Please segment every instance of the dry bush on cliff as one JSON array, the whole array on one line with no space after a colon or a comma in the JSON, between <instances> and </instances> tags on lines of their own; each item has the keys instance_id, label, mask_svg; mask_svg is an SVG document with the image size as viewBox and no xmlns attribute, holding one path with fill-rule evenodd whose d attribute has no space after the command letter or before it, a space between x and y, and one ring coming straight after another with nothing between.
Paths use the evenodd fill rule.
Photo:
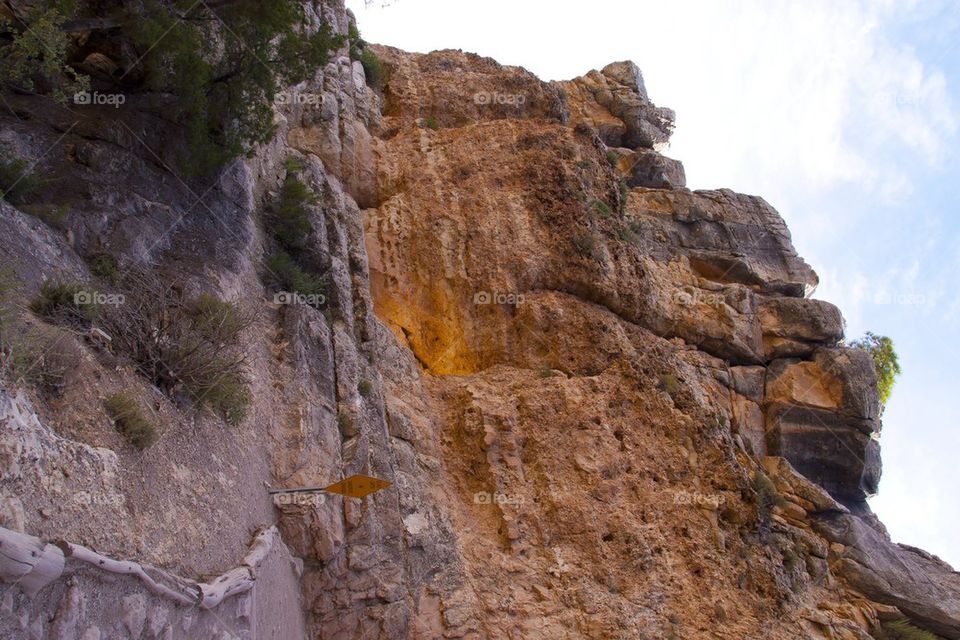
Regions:
<instances>
[{"instance_id":1,"label":"dry bush on cliff","mask_svg":"<svg viewBox=\"0 0 960 640\"><path fill-rule=\"evenodd\" d=\"M82 283L53 281L49 280L42 284L40 291L31 303L30 308L35 314L45 319L71 326L86 327L99 315L99 308L90 292L86 291L85 287Z\"/></svg>"},{"instance_id":2,"label":"dry bush on cliff","mask_svg":"<svg viewBox=\"0 0 960 640\"><path fill-rule=\"evenodd\" d=\"M170 395L182 394L200 406L208 406L233 425L243 419L250 398L246 390L245 357L238 344L238 336L252 323L253 317L234 303L224 302L208 294L201 294L196 300L189 300L179 284L166 282L148 272L133 272L125 275L122 284L126 292L124 303L112 307L104 316L104 325L118 351L130 357L141 374Z\"/></svg>"}]
</instances>

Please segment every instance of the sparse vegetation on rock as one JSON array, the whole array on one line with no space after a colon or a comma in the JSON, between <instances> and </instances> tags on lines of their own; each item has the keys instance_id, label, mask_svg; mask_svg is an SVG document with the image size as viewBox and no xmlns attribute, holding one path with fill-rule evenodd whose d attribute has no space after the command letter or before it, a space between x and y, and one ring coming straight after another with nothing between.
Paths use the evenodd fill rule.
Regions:
<instances>
[{"instance_id":1,"label":"sparse vegetation on rock","mask_svg":"<svg viewBox=\"0 0 960 640\"><path fill-rule=\"evenodd\" d=\"M328 283L325 274L316 274L315 262L307 251L314 229L311 220L310 208L319 202L319 198L298 176L303 166L293 157L286 161L287 173L275 210L268 220L268 229L280 246L267 260L267 280L276 290L303 296L309 305L319 309L324 306L327 296Z\"/></svg>"},{"instance_id":2,"label":"sparse vegetation on rock","mask_svg":"<svg viewBox=\"0 0 960 640\"><path fill-rule=\"evenodd\" d=\"M358 391L361 396L365 397L370 395L372 391L373 387L372 383L369 380L363 379L358 382Z\"/></svg>"},{"instance_id":3,"label":"sparse vegetation on rock","mask_svg":"<svg viewBox=\"0 0 960 640\"><path fill-rule=\"evenodd\" d=\"M13 159L0 161L0 197L17 206L27 203L37 194L43 184L43 180L37 175L29 163L22 159L15 158Z\"/></svg>"},{"instance_id":4,"label":"sparse vegetation on rock","mask_svg":"<svg viewBox=\"0 0 960 640\"><path fill-rule=\"evenodd\" d=\"M154 274L142 271L126 273L123 280L124 303L110 307L103 315L103 324L118 352L130 358L143 376L172 396L182 394L200 406L208 406L230 423L236 423L243 419L249 401L245 369L246 357L238 340L240 335L253 321L252 316L234 303L222 301L209 294L202 294L195 300L188 300L179 285L166 283Z\"/></svg>"},{"instance_id":5,"label":"sparse vegetation on rock","mask_svg":"<svg viewBox=\"0 0 960 640\"><path fill-rule=\"evenodd\" d=\"M333 34L326 22L311 28L302 2L295 0L190 3L177 0L153 0L134 2L125 1L84 7L82 26L112 43L108 50L119 58L112 62L119 70L112 92L128 92L131 84L156 93L155 108L181 125L188 145L181 157L182 167L190 173L203 173L248 152L273 137L273 102L281 87L302 82L324 66L344 38ZM78 3L58 0L22 16L25 20L6 20L1 25L13 37L0 47L5 87L46 93L65 103L68 97L90 89L90 78L77 71L83 53L71 36ZM174 96L176 100L160 99L164 94Z\"/></svg>"},{"instance_id":6,"label":"sparse vegetation on rock","mask_svg":"<svg viewBox=\"0 0 960 640\"><path fill-rule=\"evenodd\" d=\"M87 326L99 315L100 309L90 290L82 283L48 280L43 283L40 290L31 303L30 308L37 315L48 320L76 326Z\"/></svg>"},{"instance_id":7,"label":"sparse vegetation on rock","mask_svg":"<svg viewBox=\"0 0 960 640\"><path fill-rule=\"evenodd\" d=\"M356 25L351 24L348 30L349 51L351 60L360 61L363 67L367 84L374 89L382 90L386 81L386 70L381 60L362 38Z\"/></svg>"},{"instance_id":8,"label":"sparse vegetation on rock","mask_svg":"<svg viewBox=\"0 0 960 640\"><path fill-rule=\"evenodd\" d=\"M0 387L0 525L49 539L95 541L87 561L126 557L109 581L78 567L79 545L37 547L72 555L53 588L26 599L12 583L0 612L0 637L162 636L168 630L194 637L257 636L251 620L284 638L489 636L737 638L862 637L870 622L907 614L917 626L953 633L960 577L935 558L889 541L864 502L878 475L876 393L868 355L840 345L840 310L805 297L817 276L795 253L782 218L759 197L679 188L655 148L668 140L673 114L650 103L636 65L622 61L568 82L543 82L524 70L452 49L419 55L377 47L392 75L386 105L354 76L364 51L354 29L351 48L288 93L323 99L277 105L278 136L212 180L182 179L154 157L175 151L182 136L168 135L181 108L202 136L217 88L191 117L184 93L145 90L150 64L130 70L131 100L115 121L113 109L84 109L78 130L65 133L67 117L46 97L7 94L14 111L1 111L5 140L32 153L59 142L46 162L64 188L37 201L69 201L72 208L60 235L2 206L0 263L22 276L0 328L0 363L13 363L29 326L66 339L80 359ZM60 315L64 294L51 291L42 317L29 313L29 299L44 281L83 279L84 257L98 288L125 296L78 329ZM201 585L157 570L158 566L217 576L276 520L261 559L206 585L236 604L214 610ZM270 496L267 489L321 486L354 473L383 477L395 486L359 501L334 494ZM114 47L125 26L83 31L95 72L128 55ZM223 46L221 27L203 20L251 3L209 0L206 8L177 5L185 20ZM105 408L135 445L150 441L149 423L163 433L163 455L116 455ZM325 18L345 31L353 18L337 0L305 4L313 30ZM326 296L326 273L336 302L315 313L263 292ZM159 48L170 69L190 69L193 40ZM125 2L108 2L75 19L103 20L106 5L125 18ZM629 203L617 172L631 165ZM605 165L607 148L620 155L617 171ZM428 113L445 133L426 132ZM231 70L205 58L212 74ZM36 3L11 0L0 11ZM148 24L158 2L146 2Z\"/></svg>"},{"instance_id":9,"label":"sparse vegetation on rock","mask_svg":"<svg viewBox=\"0 0 960 640\"><path fill-rule=\"evenodd\" d=\"M885 405L888 401L897 378L902 372L892 338L867 332L863 338L850 342L851 346L863 349L870 354L874 362L881 405Z\"/></svg>"},{"instance_id":10,"label":"sparse vegetation on rock","mask_svg":"<svg viewBox=\"0 0 960 640\"><path fill-rule=\"evenodd\" d=\"M156 442L158 434L156 425L146 417L139 401L132 391L122 391L113 394L105 400L104 406L108 414L124 437L135 447L141 450L146 449Z\"/></svg>"},{"instance_id":11,"label":"sparse vegetation on rock","mask_svg":"<svg viewBox=\"0 0 960 640\"><path fill-rule=\"evenodd\" d=\"M938 640L938 637L932 633L919 628L910 623L908 619L902 619L884 623L880 631L883 634L879 640Z\"/></svg>"}]
</instances>

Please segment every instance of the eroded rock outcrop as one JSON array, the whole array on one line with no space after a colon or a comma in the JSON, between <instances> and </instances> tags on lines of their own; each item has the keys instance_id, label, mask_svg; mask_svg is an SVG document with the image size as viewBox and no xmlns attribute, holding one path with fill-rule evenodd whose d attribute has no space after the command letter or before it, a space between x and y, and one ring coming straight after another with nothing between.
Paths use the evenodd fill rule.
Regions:
<instances>
[{"instance_id":1,"label":"eroded rock outcrop","mask_svg":"<svg viewBox=\"0 0 960 640\"><path fill-rule=\"evenodd\" d=\"M864 501L878 482L880 420L873 368L865 354L842 346L843 320L837 307L808 297L818 277L796 253L783 220L765 200L724 190L686 190L682 164L663 155L673 126L673 112L653 105L635 64L621 61L568 82L544 83L525 70L457 50L415 54L377 46L388 73L383 91L373 91L345 47L314 79L288 91L320 98L277 103L277 137L251 158L233 163L209 185L180 181L158 159L171 155L176 134L132 103L118 114L87 110L79 123L49 105L18 95L16 109L36 114L29 120L2 116L2 144L34 157L62 177L62 190L45 201L71 207L62 232L0 203L0 259L22 278L21 299L27 301L46 278L94 279L84 259L107 250L123 268L150 263L187 288L241 301L257 312L245 339L253 400L247 419L231 428L149 387L128 365L91 341L75 337L81 383L67 383L56 398L34 397L40 416L0 402L0 456L4 456L2 525L49 539L60 537L195 578L236 565L253 531L275 523L296 562L280 558L254 599L219 612L245 638L833 638L865 640L891 619L905 618L946 638L958 638L957 574L930 556L892 544ZM9 637L217 637L213 622L79 572L27 599L13 586L0 585L0 630ZM326 309L277 303L261 276L270 241L263 224L293 158L317 200L309 206L308 251L330 282ZM121 387L140 390L166 426L157 445L141 455L123 445L100 406L103 396ZM358 502L331 495L273 503L265 487L316 486L355 473L380 476L393 486ZM310 13L346 33L353 18L337 0L309 3ZM54 506L74 491L89 491L85 513ZM283 624L302 599L303 627Z\"/></svg>"}]
</instances>

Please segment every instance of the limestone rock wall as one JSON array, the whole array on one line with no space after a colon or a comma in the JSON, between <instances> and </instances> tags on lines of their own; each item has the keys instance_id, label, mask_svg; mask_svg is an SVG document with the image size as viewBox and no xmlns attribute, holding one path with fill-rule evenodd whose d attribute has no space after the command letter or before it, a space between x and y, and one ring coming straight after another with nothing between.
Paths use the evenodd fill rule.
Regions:
<instances>
[{"instance_id":1,"label":"limestone rock wall","mask_svg":"<svg viewBox=\"0 0 960 640\"><path fill-rule=\"evenodd\" d=\"M35 158L62 180L44 202L70 206L64 229L54 230L22 211L0 203L0 262L17 270L23 305L47 278L91 279L84 258L107 249L127 268L148 263L194 292L209 291L256 309L256 323L244 337L254 400L248 417L235 428L147 386L129 366L73 335L82 366L56 398L38 396L1 420L0 525L51 539L62 538L197 578L233 567L256 528L276 523L293 560L280 556L251 596L185 627L192 614L130 587L79 572L27 600L14 585L0 585L0 630L10 638L65 638L56 620L69 620L85 640L101 638L219 638L218 620L243 638L291 638L880 638L881 623L903 617L946 638L960 638L956 573L932 557L892 544L865 502L880 474L878 393L868 357L841 345L844 324L838 308L807 297L818 277L794 251L785 222L762 198L729 192L686 190L682 164L665 156L674 114L651 103L637 65L621 61L568 82L544 83L525 70L455 50L414 54L377 46L389 74L382 92L366 87L362 66L342 51L313 78L276 106L277 137L252 158L234 163L211 183L182 180L168 169L176 134L135 103L119 113L85 112L81 119L21 95L15 108L32 118L0 117L0 144ZM288 157L302 164L301 178L317 195L308 247L330 278L328 309L276 303L264 284L265 216L284 179ZM141 455L124 445L101 408L103 396L131 386L150 399L164 429L158 444ZM266 487L318 486L355 473L379 476L394 485L359 502L332 496L273 504ZM309 3L309 11L345 32L353 19L338 0ZM95 496L75 509L75 495Z\"/></svg>"}]
</instances>

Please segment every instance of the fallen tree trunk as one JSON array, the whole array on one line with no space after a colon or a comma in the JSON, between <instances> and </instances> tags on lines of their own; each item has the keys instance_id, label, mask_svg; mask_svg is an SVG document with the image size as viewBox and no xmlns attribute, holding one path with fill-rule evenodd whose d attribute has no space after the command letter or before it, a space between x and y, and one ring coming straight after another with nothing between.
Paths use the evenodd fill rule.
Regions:
<instances>
[{"instance_id":1,"label":"fallen tree trunk","mask_svg":"<svg viewBox=\"0 0 960 640\"><path fill-rule=\"evenodd\" d=\"M133 576L139 578L150 591L156 594L171 598L182 604L190 605L197 603L197 592L192 594L176 590L165 585L151 577L143 566L135 562L115 560L101 555L83 546L61 541L57 543L66 557L90 564L107 572ZM178 580L158 569L150 568L174 583Z\"/></svg>"},{"instance_id":2,"label":"fallen tree trunk","mask_svg":"<svg viewBox=\"0 0 960 640\"><path fill-rule=\"evenodd\" d=\"M280 538L276 526L271 526L258 534L254 539L248 552L239 566L206 583L200 583L177 576L152 566L110 558L81 545L64 541L48 544L35 537L0 528L0 579L21 585L28 595L33 596L42 588L62 575L67 559L81 562L103 571L137 578L154 594L171 599L183 605L198 605L204 609L212 609L228 598L249 591L255 584L257 570Z\"/></svg>"},{"instance_id":3,"label":"fallen tree trunk","mask_svg":"<svg viewBox=\"0 0 960 640\"><path fill-rule=\"evenodd\" d=\"M38 538L0 527L0 577L3 581L19 584L27 595L32 596L45 586L62 575L65 563L64 555L58 547L45 543Z\"/></svg>"},{"instance_id":4,"label":"fallen tree trunk","mask_svg":"<svg viewBox=\"0 0 960 640\"><path fill-rule=\"evenodd\" d=\"M262 532L255 538L250 550L239 567L227 572L212 582L199 585L201 596L201 607L207 609L215 607L225 598L245 592L253 587L257 571L279 537L279 533L276 527L271 527Z\"/></svg>"}]
</instances>

